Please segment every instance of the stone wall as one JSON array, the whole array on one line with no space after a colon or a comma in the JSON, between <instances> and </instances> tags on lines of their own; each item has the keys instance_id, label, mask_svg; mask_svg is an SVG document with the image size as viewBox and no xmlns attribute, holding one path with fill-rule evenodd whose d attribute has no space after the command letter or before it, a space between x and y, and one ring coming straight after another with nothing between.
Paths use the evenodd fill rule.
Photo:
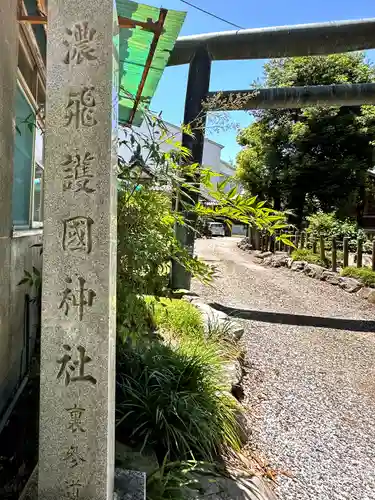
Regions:
<instances>
[{"instance_id":1,"label":"stone wall","mask_svg":"<svg viewBox=\"0 0 375 500\"><path fill-rule=\"evenodd\" d=\"M24 274L24 269L31 271L33 266L41 270L41 257L39 248L30 248L36 243L41 242L42 235L40 230L15 233L10 242L9 258L10 266L8 283L5 283L5 275L3 275L4 281L1 288L0 301L2 305L2 317L0 333L0 419L10 403L13 395L21 381L26 365L26 351L25 306L25 294L29 291L27 286L17 286ZM30 346L35 338L36 312L35 306L31 305L30 327ZM0 266L7 265L0 255Z\"/></svg>"}]
</instances>

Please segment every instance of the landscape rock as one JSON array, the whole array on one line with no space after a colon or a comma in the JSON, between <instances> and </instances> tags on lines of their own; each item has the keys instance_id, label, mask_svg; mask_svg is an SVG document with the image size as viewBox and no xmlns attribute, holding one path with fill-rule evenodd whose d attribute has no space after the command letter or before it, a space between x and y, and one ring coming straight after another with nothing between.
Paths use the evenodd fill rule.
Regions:
<instances>
[{"instance_id":1,"label":"landscape rock","mask_svg":"<svg viewBox=\"0 0 375 500\"><path fill-rule=\"evenodd\" d=\"M238 247L243 250L252 250L252 248L253 248L250 240L247 236L237 243L237 245Z\"/></svg>"},{"instance_id":2,"label":"landscape rock","mask_svg":"<svg viewBox=\"0 0 375 500\"><path fill-rule=\"evenodd\" d=\"M330 271L325 270L322 275L321 278L321 280L331 284L334 285L339 285L339 279L340 277L337 273Z\"/></svg>"},{"instance_id":3,"label":"landscape rock","mask_svg":"<svg viewBox=\"0 0 375 500\"><path fill-rule=\"evenodd\" d=\"M272 266L273 258L273 256L269 256L269 257L264 258L262 262L263 265L268 266Z\"/></svg>"},{"instance_id":4,"label":"landscape rock","mask_svg":"<svg viewBox=\"0 0 375 500\"><path fill-rule=\"evenodd\" d=\"M194 500L210 498L212 500L277 500L275 495L262 478L254 475L253 476L243 477L242 475L239 477L228 478L222 477L213 478L207 477L203 477L199 479L201 483L204 494L197 494Z\"/></svg>"},{"instance_id":5,"label":"landscape rock","mask_svg":"<svg viewBox=\"0 0 375 500\"><path fill-rule=\"evenodd\" d=\"M194 298L191 302L197 309L201 312L204 326L205 333L210 333L212 329L218 326L223 328L223 329L232 339L237 341L240 340L244 333L244 327L239 323L231 320L231 319L225 312L219 311L215 309L209 305L203 302L199 299Z\"/></svg>"},{"instance_id":6,"label":"landscape rock","mask_svg":"<svg viewBox=\"0 0 375 500\"><path fill-rule=\"evenodd\" d=\"M303 271L307 263L304 261L293 261L291 266L291 270L293 271L297 271L298 272Z\"/></svg>"},{"instance_id":7,"label":"landscape rock","mask_svg":"<svg viewBox=\"0 0 375 500\"><path fill-rule=\"evenodd\" d=\"M225 370L226 387L229 393L232 389L232 387L237 385L241 383L242 377L242 368L240 362L236 360L237 361L232 361L225 364L224 370Z\"/></svg>"},{"instance_id":8,"label":"landscape rock","mask_svg":"<svg viewBox=\"0 0 375 500\"><path fill-rule=\"evenodd\" d=\"M273 255L272 252L268 251L264 252L261 252L257 254L255 254L255 257L263 260L264 259Z\"/></svg>"},{"instance_id":9,"label":"landscape rock","mask_svg":"<svg viewBox=\"0 0 375 500\"><path fill-rule=\"evenodd\" d=\"M115 476L114 485L115 491L114 496L114 500L146 500L146 473L134 470L126 470L115 468Z\"/></svg>"},{"instance_id":10,"label":"landscape rock","mask_svg":"<svg viewBox=\"0 0 375 500\"><path fill-rule=\"evenodd\" d=\"M203 302L199 299L193 299L191 302L201 313L207 329L212 325L220 324L221 322L230 320L227 314L221 311L217 311L207 304Z\"/></svg>"},{"instance_id":11,"label":"landscape rock","mask_svg":"<svg viewBox=\"0 0 375 500\"><path fill-rule=\"evenodd\" d=\"M288 258L287 255L283 255L271 254L271 255L263 259L263 263L264 265L276 268L280 267L287 266L288 262Z\"/></svg>"},{"instance_id":12,"label":"landscape rock","mask_svg":"<svg viewBox=\"0 0 375 500\"><path fill-rule=\"evenodd\" d=\"M116 440L115 447L115 464L122 469L139 471L147 473L153 472L158 466L157 458L154 452L148 449L135 449Z\"/></svg>"},{"instance_id":13,"label":"landscape rock","mask_svg":"<svg viewBox=\"0 0 375 500\"><path fill-rule=\"evenodd\" d=\"M233 336L235 340L239 341L242 337L244 333L244 327L239 323L232 321L230 321L230 332L232 336Z\"/></svg>"},{"instance_id":14,"label":"landscape rock","mask_svg":"<svg viewBox=\"0 0 375 500\"><path fill-rule=\"evenodd\" d=\"M288 257L285 255L274 255L272 258L271 267L275 267L275 268L287 266L288 264Z\"/></svg>"},{"instance_id":15,"label":"landscape rock","mask_svg":"<svg viewBox=\"0 0 375 500\"><path fill-rule=\"evenodd\" d=\"M367 298L368 302L373 303L371 304L375 304L375 291L374 289L370 289L369 288L370 292Z\"/></svg>"},{"instance_id":16,"label":"landscape rock","mask_svg":"<svg viewBox=\"0 0 375 500\"><path fill-rule=\"evenodd\" d=\"M362 299L368 300L371 294L374 290L371 290L373 289L366 287L362 287L357 293L358 296ZM374 295L374 299L375 301L375 297ZM370 300L369 300L370 302L372 301Z\"/></svg>"},{"instance_id":17,"label":"landscape rock","mask_svg":"<svg viewBox=\"0 0 375 500\"><path fill-rule=\"evenodd\" d=\"M304 268L303 270L304 274L305 274L310 277L316 279L321 279L323 274L325 270L325 268L321 266L315 264L307 263Z\"/></svg>"},{"instance_id":18,"label":"landscape rock","mask_svg":"<svg viewBox=\"0 0 375 500\"><path fill-rule=\"evenodd\" d=\"M350 293L354 293L358 291L362 288L363 288L363 284L357 280L353 278L347 277L340 277L339 280L339 286L344 290Z\"/></svg>"}]
</instances>

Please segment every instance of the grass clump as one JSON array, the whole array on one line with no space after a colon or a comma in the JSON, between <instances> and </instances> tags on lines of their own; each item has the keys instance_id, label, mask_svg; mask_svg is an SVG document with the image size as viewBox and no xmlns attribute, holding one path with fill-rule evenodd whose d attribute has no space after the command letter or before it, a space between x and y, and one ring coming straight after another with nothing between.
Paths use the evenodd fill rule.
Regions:
<instances>
[{"instance_id":1,"label":"grass clump","mask_svg":"<svg viewBox=\"0 0 375 500\"><path fill-rule=\"evenodd\" d=\"M152 297L146 297L147 304L152 304L154 323L158 329L180 339L187 338L203 339L204 333L204 328L201 314L193 305L186 301L177 299L161 298L157 300Z\"/></svg>"},{"instance_id":2,"label":"grass clump","mask_svg":"<svg viewBox=\"0 0 375 500\"><path fill-rule=\"evenodd\" d=\"M375 272L371 269L367 267L358 268L354 267L347 267L341 270L341 276L353 277L357 279L369 287L375 288Z\"/></svg>"},{"instance_id":3,"label":"grass clump","mask_svg":"<svg viewBox=\"0 0 375 500\"><path fill-rule=\"evenodd\" d=\"M319 254L314 254L311 250L307 249L297 249L292 252L291 256L294 261L304 261L313 264L319 265L324 267L328 267L330 262L328 258L325 259L325 261L322 261Z\"/></svg>"},{"instance_id":4,"label":"grass clump","mask_svg":"<svg viewBox=\"0 0 375 500\"><path fill-rule=\"evenodd\" d=\"M147 477L147 483L146 488L147 500L183 500L197 498L197 494L202 493L202 487L199 481L199 476L212 477L218 476L211 464L194 460L169 462L165 459L159 468Z\"/></svg>"},{"instance_id":5,"label":"grass clump","mask_svg":"<svg viewBox=\"0 0 375 500\"><path fill-rule=\"evenodd\" d=\"M212 460L216 457L222 447L226 445L238 450L240 445L240 429L236 419L237 405L231 397L223 392L223 360L213 344L206 344L202 342L186 343L177 347L154 342L147 348L138 344L131 346L119 346L117 356L117 387L116 402L117 424L117 440L130 445L152 446L160 462L166 455L172 460L197 459Z\"/></svg>"}]
</instances>

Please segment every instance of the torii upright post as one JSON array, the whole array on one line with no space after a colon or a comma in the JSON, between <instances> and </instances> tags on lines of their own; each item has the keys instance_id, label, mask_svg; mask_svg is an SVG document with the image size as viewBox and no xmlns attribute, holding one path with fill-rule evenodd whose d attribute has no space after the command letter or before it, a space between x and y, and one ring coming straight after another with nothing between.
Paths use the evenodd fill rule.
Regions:
<instances>
[{"instance_id":1,"label":"torii upright post","mask_svg":"<svg viewBox=\"0 0 375 500\"><path fill-rule=\"evenodd\" d=\"M194 136L183 133L182 145L191 151L191 162L202 165L205 130L206 116L206 112L202 104L208 95L211 69L211 59L206 47L201 45L196 51L190 63L184 114L184 124L190 124ZM191 204L197 202L199 198L199 193L185 191L189 196L184 196L184 192L182 192L182 199L178 204L179 211L182 212L187 226L182 226L176 225L176 236L181 245L186 248L191 255L193 255L194 247L196 221L197 219L194 213L185 207ZM191 275L177 262L173 261L172 266L172 289L190 289ZM188 178L187 181L196 184L199 189L200 183L200 179L198 174L193 178ZM180 202L184 202L185 206Z\"/></svg>"}]
</instances>

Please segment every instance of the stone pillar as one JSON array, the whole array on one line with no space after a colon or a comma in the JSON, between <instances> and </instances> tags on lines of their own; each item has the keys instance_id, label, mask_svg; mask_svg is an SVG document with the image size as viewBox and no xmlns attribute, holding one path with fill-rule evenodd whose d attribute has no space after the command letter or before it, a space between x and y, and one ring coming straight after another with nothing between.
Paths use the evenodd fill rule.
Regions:
<instances>
[{"instance_id":1,"label":"stone pillar","mask_svg":"<svg viewBox=\"0 0 375 500\"><path fill-rule=\"evenodd\" d=\"M114 473L115 377L116 228L116 203L118 60L118 30L116 9L113 0L48 0L47 92L46 113L45 186L41 364L39 485L39 500L73 499L82 500L113 500Z\"/></svg>"},{"instance_id":2,"label":"stone pillar","mask_svg":"<svg viewBox=\"0 0 375 500\"><path fill-rule=\"evenodd\" d=\"M8 348L10 340L9 310L10 306L11 250L12 217L13 156L14 146L14 127L13 123L15 111L15 96L17 76L17 54L18 40L17 3L13 0L2 0L0 11L0 99L0 414L5 402L2 397L2 383L7 377L6 370L9 364L5 361L9 356Z\"/></svg>"}]
</instances>

